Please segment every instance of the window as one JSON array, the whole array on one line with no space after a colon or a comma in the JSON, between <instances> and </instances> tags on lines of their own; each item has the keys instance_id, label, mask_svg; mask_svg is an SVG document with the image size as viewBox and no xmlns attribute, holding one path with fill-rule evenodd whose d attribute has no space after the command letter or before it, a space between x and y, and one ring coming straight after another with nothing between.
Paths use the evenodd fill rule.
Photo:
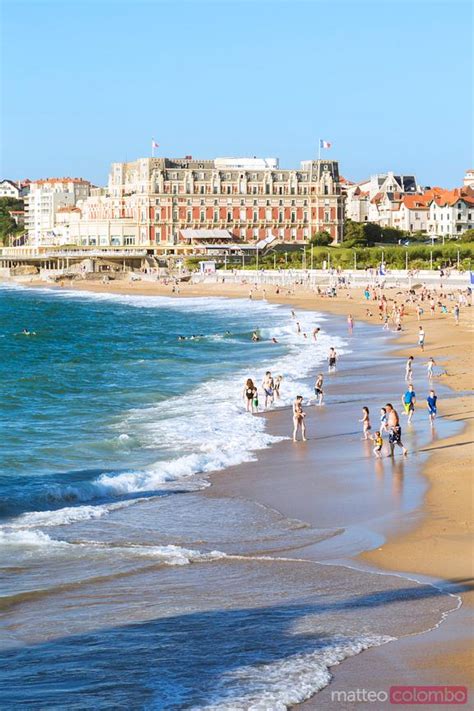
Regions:
<instances>
[{"instance_id":1,"label":"window","mask_svg":"<svg viewBox=\"0 0 474 711\"><path fill-rule=\"evenodd\" d=\"M296 214L293 210L291 213L291 221L293 224L296 220Z\"/></svg>"},{"instance_id":2,"label":"window","mask_svg":"<svg viewBox=\"0 0 474 711\"><path fill-rule=\"evenodd\" d=\"M230 222L232 221L232 213L229 209L227 212L227 221Z\"/></svg>"},{"instance_id":3,"label":"window","mask_svg":"<svg viewBox=\"0 0 474 711\"><path fill-rule=\"evenodd\" d=\"M187 212L187 222L190 223L192 222L192 212L193 211L189 210Z\"/></svg>"},{"instance_id":4,"label":"window","mask_svg":"<svg viewBox=\"0 0 474 711\"><path fill-rule=\"evenodd\" d=\"M265 194L270 194L270 186L271 185L267 184L265 186Z\"/></svg>"},{"instance_id":5,"label":"window","mask_svg":"<svg viewBox=\"0 0 474 711\"><path fill-rule=\"evenodd\" d=\"M200 188L200 194L204 194L205 190L205 189L204 185L201 185Z\"/></svg>"},{"instance_id":6,"label":"window","mask_svg":"<svg viewBox=\"0 0 474 711\"><path fill-rule=\"evenodd\" d=\"M258 211L254 210L253 213L253 222L257 222L258 220Z\"/></svg>"},{"instance_id":7,"label":"window","mask_svg":"<svg viewBox=\"0 0 474 711\"><path fill-rule=\"evenodd\" d=\"M328 195L329 193L329 189L327 185L324 185L324 195Z\"/></svg>"},{"instance_id":8,"label":"window","mask_svg":"<svg viewBox=\"0 0 474 711\"><path fill-rule=\"evenodd\" d=\"M203 222L205 221L205 213L202 209L200 212L200 221Z\"/></svg>"},{"instance_id":9,"label":"window","mask_svg":"<svg viewBox=\"0 0 474 711\"><path fill-rule=\"evenodd\" d=\"M330 218L330 216L329 211L325 211L324 216L324 220L325 222L329 222Z\"/></svg>"},{"instance_id":10,"label":"window","mask_svg":"<svg viewBox=\"0 0 474 711\"><path fill-rule=\"evenodd\" d=\"M284 218L283 211L280 211L279 214L279 221L281 224L284 220Z\"/></svg>"}]
</instances>

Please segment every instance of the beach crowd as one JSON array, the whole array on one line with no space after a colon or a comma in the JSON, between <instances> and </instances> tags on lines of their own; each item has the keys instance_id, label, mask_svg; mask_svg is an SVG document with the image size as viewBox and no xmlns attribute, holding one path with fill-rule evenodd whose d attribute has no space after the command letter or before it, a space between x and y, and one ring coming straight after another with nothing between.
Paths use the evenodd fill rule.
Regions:
<instances>
[{"instance_id":1,"label":"beach crowd","mask_svg":"<svg viewBox=\"0 0 474 711\"><path fill-rule=\"evenodd\" d=\"M453 290L420 285L416 288L398 288L394 297L387 296L382 285L367 285L363 292L363 300L366 305L366 318L374 317L377 313L383 329L398 333L403 330L403 320L410 313L415 313L418 322L417 343L413 344L419 351L420 356L425 359L426 334L422 321L427 311L432 319L451 312L456 326L460 321L461 309L471 306L472 292L470 288ZM409 453L402 440L402 430L400 416L395 406L389 402L380 407L380 419L377 429L373 428L369 406L363 405L361 419L363 440L372 440L374 457L381 458L386 451L388 457L393 457L396 449L400 449L405 457ZM401 396L402 413L407 419L407 426L412 427L417 403L417 397L413 381L415 356L409 355L405 365L405 390ZM433 379L443 372L436 372L437 364L430 356L424 365L428 382L427 392L424 398L427 415L432 428L437 415L438 397L433 386ZM295 443L301 435L301 441L306 441L307 436L303 395L297 394L292 403L292 438ZM264 398L263 406L266 411L279 399L283 375L273 376L271 371L266 371L261 386ZM259 388L250 377L245 383L243 396L248 412L255 413L259 411ZM307 405L324 406L324 374L319 372L314 383L314 401L309 401ZM340 356L332 346L327 355L327 374L335 375ZM292 309L291 316L295 323L296 333L306 340L310 335L302 332L296 313ZM347 317L348 335L353 336L355 325L353 314L349 313ZM253 300L259 293L256 283L249 293L249 298ZM321 328L315 326L310 338L316 342ZM255 342L261 339L257 328L251 336ZM337 296L337 287L332 287L330 296ZM348 293L346 298L353 299L352 293ZM263 289L262 298L267 298ZM322 291L315 288L320 296Z\"/></svg>"}]
</instances>

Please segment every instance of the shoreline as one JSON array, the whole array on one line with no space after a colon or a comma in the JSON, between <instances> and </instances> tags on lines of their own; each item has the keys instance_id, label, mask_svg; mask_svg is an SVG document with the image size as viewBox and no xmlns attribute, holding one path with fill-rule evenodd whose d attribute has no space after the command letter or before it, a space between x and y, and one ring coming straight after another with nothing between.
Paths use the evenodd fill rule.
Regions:
<instances>
[{"instance_id":1,"label":"shoreline","mask_svg":"<svg viewBox=\"0 0 474 711\"><path fill-rule=\"evenodd\" d=\"M472 464L472 425L469 416L472 406L472 396L462 396L443 401L443 418L465 423L462 432L423 448L429 455L420 472L429 484L420 509L421 514L405 531L388 537L380 548L363 552L354 560L381 571L428 576L433 579L470 580L473 575L470 539L472 528L472 488L469 481L469 471ZM468 381L472 342L472 318L470 307L462 310L464 320L457 328L450 317L423 318L429 346L424 361L432 354L437 362L439 357L447 373L438 380L457 391L472 387ZM379 324L376 313L372 319L364 313L366 306L361 300L359 288L354 297L320 298L313 292L301 292L294 296L266 294L269 302L287 304L295 308L317 310L327 314L346 315L350 310L357 321ZM416 636L425 639L424 643L405 644L404 654L411 654L414 667L426 655L431 658L433 667L457 678L468 670L469 650L465 639L459 644L451 639L452 654L433 653L430 640L433 631ZM327 689L341 687L357 673L366 679L365 663L368 652L381 674L387 661L400 656L389 644L390 654L380 646L347 661L338 669L335 679ZM76 291L87 291L107 293L173 296L169 286L140 282L120 285L85 284L68 287ZM199 285L182 285L180 296L220 296L248 298L248 285L205 284ZM405 319L403 334L394 334L394 355L400 358L411 353L406 344L415 342L416 318L411 315ZM57 285L35 282L23 285L60 289ZM466 592L461 595L465 604L472 606L472 593ZM324 690L317 695L318 705L326 703ZM454 461L455 465L446 478L446 467ZM315 696L301 707L310 708ZM436 332L429 327L437 323ZM387 290L387 296L391 297L393 290ZM397 648L404 639L397 640ZM447 333L450 342L446 346Z\"/></svg>"}]
</instances>

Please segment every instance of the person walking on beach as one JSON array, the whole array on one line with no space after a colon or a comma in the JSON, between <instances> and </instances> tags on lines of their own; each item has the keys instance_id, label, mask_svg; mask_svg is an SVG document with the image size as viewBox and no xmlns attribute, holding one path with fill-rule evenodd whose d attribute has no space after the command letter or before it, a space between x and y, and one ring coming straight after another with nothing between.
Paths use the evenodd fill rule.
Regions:
<instances>
[{"instance_id":1,"label":"person walking on beach","mask_svg":"<svg viewBox=\"0 0 474 711\"><path fill-rule=\"evenodd\" d=\"M265 409L267 409L269 404L272 405L274 401L274 380L272 376L270 371L266 371L262 384L265 396Z\"/></svg>"},{"instance_id":2,"label":"person walking on beach","mask_svg":"<svg viewBox=\"0 0 474 711\"><path fill-rule=\"evenodd\" d=\"M306 441L306 430L304 418L306 416L302 406L303 398L300 394L295 399L293 406L293 442L297 441L298 432L301 428L302 441Z\"/></svg>"},{"instance_id":3,"label":"person walking on beach","mask_svg":"<svg viewBox=\"0 0 474 711\"><path fill-rule=\"evenodd\" d=\"M408 453L407 449L404 446L401 440L402 431L399 422L399 417L397 412L391 403L387 403L385 407L387 412L388 425L389 435L390 457L394 457L394 451L395 445L399 446L402 450L405 457Z\"/></svg>"},{"instance_id":4,"label":"person walking on beach","mask_svg":"<svg viewBox=\"0 0 474 711\"><path fill-rule=\"evenodd\" d=\"M246 408L247 412L254 412L254 404L256 393L257 391L252 379L248 378L246 382L243 393L243 397L246 404Z\"/></svg>"},{"instance_id":5,"label":"person walking on beach","mask_svg":"<svg viewBox=\"0 0 474 711\"><path fill-rule=\"evenodd\" d=\"M324 394L323 389L323 374L319 373L316 379L314 389L315 395L317 399L317 406L322 406Z\"/></svg>"},{"instance_id":6,"label":"person walking on beach","mask_svg":"<svg viewBox=\"0 0 474 711\"><path fill-rule=\"evenodd\" d=\"M405 380L408 382L412 381L413 375L413 365L414 357L410 355L406 363L406 365Z\"/></svg>"},{"instance_id":7,"label":"person walking on beach","mask_svg":"<svg viewBox=\"0 0 474 711\"><path fill-rule=\"evenodd\" d=\"M429 360L426 364L427 372L427 376L429 380L432 380L433 376L433 369L436 364L433 358L431 356Z\"/></svg>"},{"instance_id":8,"label":"person walking on beach","mask_svg":"<svg viewBox=\"0 0 474 711\"><path fill-rule=\"evenodd\" d=\"M418 339L418 343L422 351L424 351L425 337L425 332L422 325L419 326Z\"/></svg>"},{"instance_id":9,"label":"person walking on beach","mask_svg":"<svg viewBox=\"0 0 474 711\"><path fill-rule=\"evenodd\" d=\"M362 439L365 440L369 439L369 435L371 428L369 413L369 409L366 405L362 409L363 417L358 421L363 423L363 435Z\"/></svg>"},{"instance_id":10,"label":"person walking on beach","mask_svg":"<svg viewBox=\"0 0 474 711\"><path fill-rule=\"evenodd\" d=\"M414 414L416 398L416 394L412 383L409 383L408 389L402 397L402 401L405 411L408 416L408 424L411 424L412 419Z\"/></svg>"},{"instance_id":11,"label":"person walking on beach","mask_svg":"<svg viewBox=\"0 0 474 711\"><path fill-rule=\"evenodd\" d=\"M380 411L380 432L388 432L387 416L387 412L386 408L382 407Z\"/></svg>"},{"instance_id":12,"label":"person walking on beach","mask_svg":"<svg viewBox=\"0 0 474 711\"><path fill-rule=\"evenodd\" d=\"M328 356L328 371L331 372L335 371L336 367L337 357L338 357L336 351L334 347L331 347Z\"/></svg>"},{"instance_id":13,"label":"person walking on beach","mask_svg":"<svg viewBox=\"0 0 474 711\"><path fill-rule=\"evenodd\" d=\"M434 391L435 390L431 389L427 398L427 406L429 415L429 419L432 426L434 425L434 421L437 414L437 396Z\"/></svg>"}]
</instances>

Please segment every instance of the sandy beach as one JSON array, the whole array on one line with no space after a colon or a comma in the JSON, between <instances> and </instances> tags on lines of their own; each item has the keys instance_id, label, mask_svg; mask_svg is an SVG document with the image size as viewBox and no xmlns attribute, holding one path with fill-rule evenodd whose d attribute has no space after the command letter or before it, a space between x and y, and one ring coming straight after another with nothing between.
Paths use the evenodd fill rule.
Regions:
<instances>
[{"instance_id":1,"label":"sandy beach","mask_svg":"<svg viewBox=\"0 0 474 711\"><path fill-rule=\"evenodd\" d=\"M473 328L472 307L462 307L459 326L450 313L431 316L427 306L421 320L427 336L425 350L422 354L417 344L418 323L414 306L409 305L401 333L393 334L394 349L391 355L402 372L407 355L414 355L418 367L432 356L442 373L435 378L434 387L447 386L460 395L441 401L440 417L453 423L458 431L452 436L425 443L421 449L424 460L422 473L427 483L427 490L415 513L405 514L402 510L396 522L379 530L386 542L362 540L357 556L358 565L410 574L416 579L445 580L448 589L461 593L464 607L438 628L426 634L403 639L394 644L369 650L333 670L335 677L331 685L304 704L305 708L331 708L330 690L359 687L375 688L387 688L394 683L425 683L468 684L472 677L472 643L469 637L469 620L474 598L470 589L474 575L474 564L472 546L473 521L472 394L472 362ZM324 510L323 503L309 506L308 502L318 498L305 474L316 444L310 439L303 449L296 451L287 442L259 453L259 465L272 475L272 488L264 488L251 471L251 465L243 465L214 477L208 496L240 495L271 505L286 515L308 520L316 514L320 523ZM350 312L355 320L355 330L361 321L381 328L376 301L371 307L372 315L368 315L367 306L361 289L340 289L337 297L331 298L300 289L296 294L281 293L276 296L274 287L266 287L267 301L290 304L294 309L308 309L346 317ZM110 293L149 295L156 294L172 296L171 286L142 282L106 284L85 282L74 284L74 289ZM181 284L179 296L220 296L248 298L249 284ZM288 429L288 413L274 412L268 418L271 431L282 432ZM282 474L289 463L299 472L296 485L290 492ZM401 300L401 289L389 289L386 297ZM418 417L425 417L423 395L419 398ZM374 380L384 377L385 367L383 360ZM343 501L343 492L334 492L335 501ZM253 299L262 298L262 290L255 290ZM364 513L364 497L356 503ZM37 280L27 286L46 286ZM341 509L341 522L347 513ZM407 469L412 465L408 456Z\"/></svg>"}]
</instances>

